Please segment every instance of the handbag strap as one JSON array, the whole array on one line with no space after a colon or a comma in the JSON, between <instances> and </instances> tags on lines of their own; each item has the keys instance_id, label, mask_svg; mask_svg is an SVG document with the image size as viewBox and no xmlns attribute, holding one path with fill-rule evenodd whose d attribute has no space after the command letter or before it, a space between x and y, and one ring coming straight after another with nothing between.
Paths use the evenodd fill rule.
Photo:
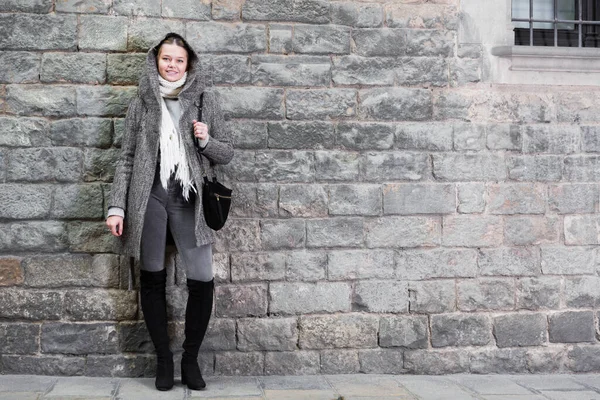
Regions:
<instances>
[{"instance_id":1,"label":"handbag strap","mask_svg":"<svg viewBox=\"0 0 600 400\"><path fill-rule=\"evenodd\" d=\"M209 176L205 169L203 157L202 156L198 138L194 136L194 143L198 160L202 170L202 175L205 181L209 178ZM203 101L204 91L200 95L200 103L198 113L197 121L202 122L203 112ZM213 180L216 180L216 174L213 163L209 161L209 167Z\"/></svg>"}]
</instances>

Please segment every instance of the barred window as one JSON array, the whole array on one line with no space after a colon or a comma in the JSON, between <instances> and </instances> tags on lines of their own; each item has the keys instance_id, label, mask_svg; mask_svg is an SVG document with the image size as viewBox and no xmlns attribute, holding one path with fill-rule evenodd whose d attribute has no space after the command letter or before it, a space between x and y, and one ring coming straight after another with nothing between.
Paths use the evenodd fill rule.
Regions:
<instances>
[{"instance_id":1,"label":"barred window","mask_svg":"<svg viewBox=\"0 0 600 400\"><path fill-rule=\"evenodd\" d=\"M586 47L600 47L600 0L512 0L512 19L514 26L515 45L540 46Z\"/></svg>"}]
</instances>

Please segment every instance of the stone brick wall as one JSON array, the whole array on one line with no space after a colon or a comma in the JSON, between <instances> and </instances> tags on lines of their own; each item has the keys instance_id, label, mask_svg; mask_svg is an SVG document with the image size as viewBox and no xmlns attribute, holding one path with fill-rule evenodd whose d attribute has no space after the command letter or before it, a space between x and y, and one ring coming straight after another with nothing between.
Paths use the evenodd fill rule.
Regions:
<instances>
[{"instance_id":1,"label":"stone brick wall","mask_svg":"<svg viewBox=\"0 0 600 400\"><path fill-rule=\"evenodd\" d=\"M597 338L600 296L598 275L600 148L600 92L597 80L586 88L493 85L485 81L487 67L478 44L459 45L458 36L462 21L457 0L1 0L0 15L0 373L137 376L153 374L153 352L140 315L136 289L129 290L129 262L112 253L113 240L103 226L103 214L123 131L123 118L149 45L169 31L182 32L199 52L212 83L220 88L236 139L237 152L232 164L223 170L236 195L232 218L215 245L216 304L202 359L206 374L459 373L600 371L600 348ZM185 272L174 253L168 257L170 310L174 350L182 344Z\"/></svg>"}]
</instances>

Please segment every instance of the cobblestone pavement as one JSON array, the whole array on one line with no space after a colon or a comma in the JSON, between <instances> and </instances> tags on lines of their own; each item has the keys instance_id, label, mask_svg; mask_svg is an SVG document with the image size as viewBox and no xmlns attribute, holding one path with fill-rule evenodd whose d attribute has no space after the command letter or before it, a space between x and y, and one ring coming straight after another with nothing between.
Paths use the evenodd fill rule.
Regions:
<instances>
[{"instance_id":1,"label":"cobblestone pavement","mask_svg":"<svg viewBox=\"0 0 600 400\"><path fill-rule=\"evenodd\" d=\"M154 379L67 377L59 377L20 375L0 375L0 400L77 399L126 399L139 400L158 399L171 400L204 398L217 399L272 399L293 400L297 399L334 400L384 399L437 400L540 400L544 399L561 400L600 400L600 375L451 375L445 376L354 375L299 376L231 377L207 377L208 388L203 391L192 391L183 388L178 380L171 391L159 392L154 389Z\"/></svg>"}]
</instances>

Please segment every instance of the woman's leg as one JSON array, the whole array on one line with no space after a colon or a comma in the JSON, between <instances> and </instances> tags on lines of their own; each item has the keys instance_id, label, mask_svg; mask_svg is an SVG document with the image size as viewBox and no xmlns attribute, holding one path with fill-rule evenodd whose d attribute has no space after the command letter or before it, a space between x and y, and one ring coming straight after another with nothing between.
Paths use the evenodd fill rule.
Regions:
<instances>
[{"instance_id":1,"label":"woman's leg","mask_svg":"<svg viewBox=\"0 0 600 400\"><path fill-rule=\"evenodd\" d=\"M158 390L168 390L172 388L174 383L174 372L173 355L169 346L169 339L167 327L166 286L166 271L164 267L167 221L167 215L164 202L165 194L163 189L155 186L150 196L147 207L141 241L140 301L146 325L155 348L157 357L157 368L155 385Z\"/></svg>"},{"instance_id":2,"label":"woman's leg","mask_svg":"<svg viewBox=\"0 0 600 400\"><path fill-rule=\"evenodd\" d=\"M188 294L188 299L186 308L184 352L182 356L182 383L195 390L203 389L206 385L202 377L197 361L199 350L206 332L212 311L214 282L212 268L212 245L196 247L194 226L195 222L194 215L194 201L192 197L188 203L180 199L170 202L168 207L170 228L181 258L186 267Z\"/></svg>"}]
</instances>

